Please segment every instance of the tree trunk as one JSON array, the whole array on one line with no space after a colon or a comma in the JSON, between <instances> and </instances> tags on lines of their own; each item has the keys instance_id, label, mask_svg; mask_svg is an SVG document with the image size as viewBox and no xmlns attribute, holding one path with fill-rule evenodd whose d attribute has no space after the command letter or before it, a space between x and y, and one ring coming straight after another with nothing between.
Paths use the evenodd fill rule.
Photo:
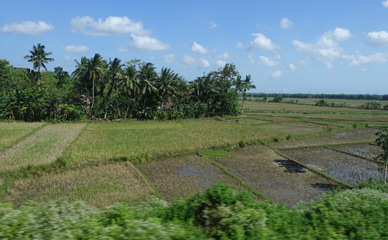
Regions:
<instances>
[{"instance_id":1,"label":"tree trunk","mask_svg":"<svg viewBox=\"0 0 388 240\"><path fill-rule=\"evenodd\" d=\"M93 84L92 89L93 87L92 92L93 90L92 95L92 104L91 109L93 109L94 105L95 90L95 76L93 73L93 79L92 80Z\"/></svg>"},{"instance_id":2,"label":"tree trunk","mask_svg":"<svg viewBox=\"0 0 388 240\"><path fill-rule=\"evenodd\" d=\"M38 80L38 89L40 92L40 66L38 66L38 76L37 74Z\"/></svg>"},{"instance_id":3,"label":"tree trunk","mask_svg":"<svg viewBox=\"0 0 388 240\"><path fill-rule=\"evenodd\" d=\"M242 102L241 111L243 111L243 107L245 99L245 94L243 94L243 98Z\"/></svg>"},{"instance_id":4,"label":"tree trunk","mask_svg":"<svg viewBox=\"0 0 388 240\"><path fill-rule=\"evenodd\" d=\"M388 168L387 170L388 164L386 163L385 162L384 175L384 181L385 185L387 182L387 172Z\"/></svg>"}]
</instances>

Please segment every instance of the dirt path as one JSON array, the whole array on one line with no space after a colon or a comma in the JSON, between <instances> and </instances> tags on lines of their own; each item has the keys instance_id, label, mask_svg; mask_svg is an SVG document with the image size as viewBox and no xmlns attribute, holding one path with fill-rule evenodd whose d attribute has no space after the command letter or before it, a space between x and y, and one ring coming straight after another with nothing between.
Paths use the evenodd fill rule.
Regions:
<instances>
[{"instance_id":1,"label":"dirt path","mask_svg":"<svg viewBox=\"0 0 388 240\"><path fill-rule=\"evenodd\" d=\"M271 199L277 202L284 203L291 207L301 201L308 202L319 197L330 189L338 187L336 183L308 170L293 162L285 159L279 156L272 150L264 146L254 146L236 151L233 157L218 159L215 161L226 167L232 173L240 178L259 192Z\"/></svg>"},{"instance_id":2,"label":"dirt path","mask_svg":"<svg viewBox=\"0 0 388 240\"><path fill-rule=\"evenodd\" d=\"M21 167L25 167L29 165L33 165L46 164L55 161L60 156L67 147L77 136L86 124L84 123L64 123L60 124L50 124L46 126L2 153L0 156L0 172L17 169Z\"/></svg>"}]
</instances>

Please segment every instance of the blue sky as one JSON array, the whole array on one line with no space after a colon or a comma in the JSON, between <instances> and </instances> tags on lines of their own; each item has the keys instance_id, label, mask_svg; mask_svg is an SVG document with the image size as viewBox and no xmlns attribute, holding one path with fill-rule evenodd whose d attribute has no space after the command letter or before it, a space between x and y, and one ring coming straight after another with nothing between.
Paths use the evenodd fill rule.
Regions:
<instances>
[{"instance_id":1,"label":"blue sky","mask_svg":"<svg viewBox=\"0 0 388 240\"><path fill-rule=\"evenodd\" d=\"M78 60L83 56L91 57L98 52L106 59L118 57L124 62L135 58L154 63L157 68L168 67L183 76L188 80L192 80L206 72L215 70L226 63L234 63L242 75L251 74L257 89L251 92L316 93L351 93L388 94L388 0L327 0L323 1L307 0L267 0L253 1L243 0L237 1L220 0L112 1L88 1L84 0L52 1L37 1L2 0L0 11L0 59L6 59L16 67L33 67L23 58L34 44L40 43L46 46L46 50L53 53L54 62L48 64L49 71L59 65L71 73L74 69L74 59Z\"/></svg>"}]
</instances>

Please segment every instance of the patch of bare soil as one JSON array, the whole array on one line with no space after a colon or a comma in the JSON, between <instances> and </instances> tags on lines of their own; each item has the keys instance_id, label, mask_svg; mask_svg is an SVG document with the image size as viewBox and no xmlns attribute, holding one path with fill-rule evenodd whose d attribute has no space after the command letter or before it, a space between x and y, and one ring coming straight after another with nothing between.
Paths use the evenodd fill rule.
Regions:
<instances>
[{"instance_id":1,"label":"patch of bare soil","mask_svg":"<svg viewBox=\"0 0 388 240\"><path fill-rule=\"evenodd\" d=\"M378 180L382 180L382 174L377 163L373 162L349 155L332 150L323 148L302 148L300 149L296 149L282 150L283 153L301 162L309 165L317 170L321 170L332 177L349 184L355 184L370 180L368 179Z\"/></svg>"},{"instance_id":2,"label":"patch of bare soil","mask_svg":"<svg viewBox=\"0 0 388 240\"><path fill-rule=\"evenodd\" d=\"M220 169L205 159L198 156L189 156L181 158L173 158L136 165L139 170L148 177L156 189L165 199L170 200L174 198L182 198L196 193L200 191L204 191L215 183L222 182L227 184L236 189L244 190L244 188L238 181L227 175Z\"/></svg>"},{"instance_id":3,"label":"patch of bare soil","mask_svg":"<svg viewBox=\"0 0 388 240\"><path fill-rule=\"evenodd\" d=\"M376 137L375 134L377 130L370 128L360 128L358 129L350 130L319 136L314 137L306 139L300 140L287 141L278 143L273 143L273 146L280 148L299 147L304 146L324 145L335 144L349 143L375 141Z\"/></svg>"},{"instance_id":4,"label":"patch of bare soil","mask_svg":"<svg viewBox=\"0 0 388 240\"><path fill-rule=\"evenodd\" d=\"M243 180L252 187L269 198L277 202L284 203L290 207L301 201L308 202L317 198L327 191L338 187L337 183L312 172L293 162L283 158L267 147L263 146L255 146L242 149L236 151L233 157L215 160L224 166L231 172Z\"/></svg>"}]
</instances>

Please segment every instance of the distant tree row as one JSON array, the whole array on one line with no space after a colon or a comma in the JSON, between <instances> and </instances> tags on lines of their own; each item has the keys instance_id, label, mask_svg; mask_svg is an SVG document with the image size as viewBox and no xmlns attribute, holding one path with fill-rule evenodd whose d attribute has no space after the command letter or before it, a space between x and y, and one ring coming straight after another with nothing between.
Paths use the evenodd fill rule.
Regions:
<instances>
[{"instance_id":1,"label":"distant tree row","mask_svg":"<svg viewBox=\"0 0 388 240\"><path fill-rule=\"evenodd\" d=\"M360 100L388 100L388 95L366 94L314 94L292 93L249 93L248 92L247 97L255 97L259 98L270 97L275 97L280 96L284 98L308 98L327 99L339 99Z\"/></svg>"},{"instance_id":2,"label":"distant tree row","mask_svg":"<svg viewBox=\"0 0 388 240\"><path fill-rule=\"evenodd\" d=\"M203 75L192 81L187 81L181 76L169 68L163 68L158 73L154 64L135 59L124 63L118 58L106 60L97 53L91 58L82 57L76 64L75 70L71 73L64 71L62 67L55 67L54 72L48 71L41 72L41 68L46 69L46 64L55 60L49 57L52 52L46 52L44 45L39 44L24 58L33 64L33 70L13 67L7 60L0 60L0 119L19 119L32 121L46 119L71 120L87 118L96 119L132 118L143 119L172 119L184 117L195 117L219 114L236 114L240 112L241 107L238 101L238 94L247 95L247 91L255 87L252 83L250 75L242 78L234 64L227 64L222 68Z\"/></svg>"}]
</instances>

